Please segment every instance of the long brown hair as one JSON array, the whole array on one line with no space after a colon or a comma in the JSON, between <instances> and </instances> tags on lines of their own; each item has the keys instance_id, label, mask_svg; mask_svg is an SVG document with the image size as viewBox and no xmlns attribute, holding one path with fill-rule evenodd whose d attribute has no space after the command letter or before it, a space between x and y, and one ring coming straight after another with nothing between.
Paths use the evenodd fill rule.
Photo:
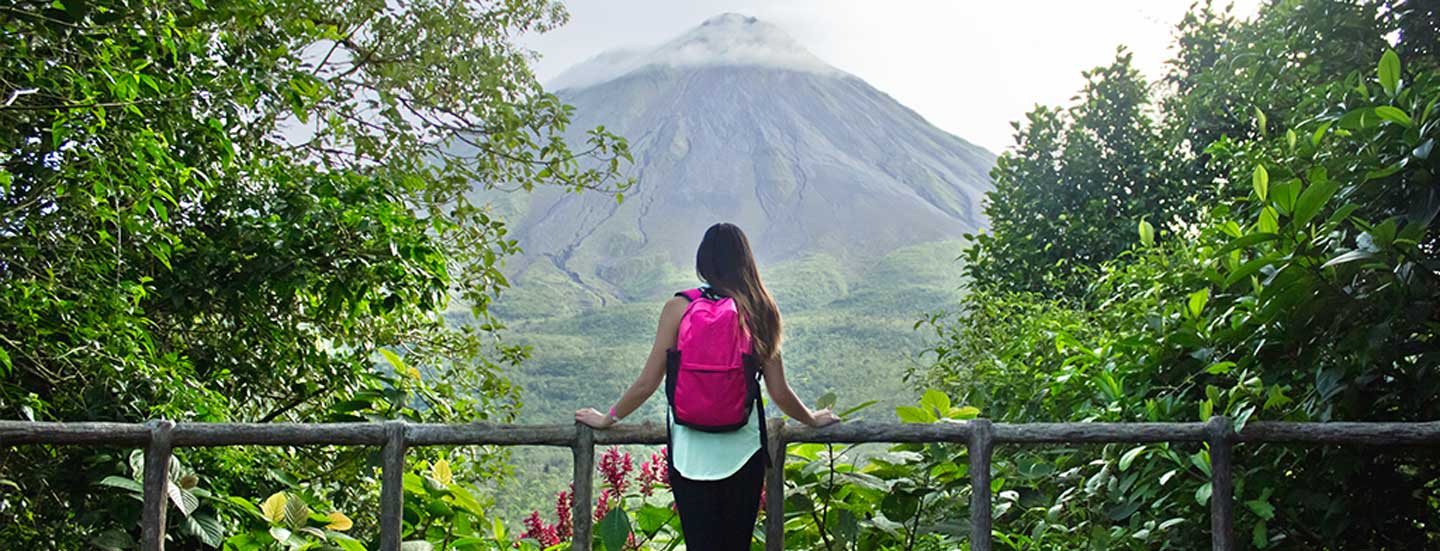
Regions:
<instances>
[{"instance_id":1,"label":"long brown hair","mask_svg":"<svg viewBox=\"0 0 1440 551\"><path fill-rule=\"evenodd\" d=\"M761 362L767 361L779 352L782 335L782 322L777 306L761 279L747 238L741 229L730 223L717 223L707 230L697 251L696 260L697 275L719 293L730 297L734 300L751 335L754 356Z\"/></svg>"}]
</instances>

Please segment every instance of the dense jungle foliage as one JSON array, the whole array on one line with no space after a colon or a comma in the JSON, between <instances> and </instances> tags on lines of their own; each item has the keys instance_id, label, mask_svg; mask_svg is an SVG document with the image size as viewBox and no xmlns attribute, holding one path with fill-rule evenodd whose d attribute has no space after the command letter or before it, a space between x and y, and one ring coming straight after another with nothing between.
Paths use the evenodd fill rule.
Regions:
<instances>
[{"instance_id":1,"label":"dense jungle foliage","mask_svg":"<svg viewBox=\"0 0 1440 551\"><path fill-rule=\"evenodd\" d=\"M929 319L939 338L932 367L910 374L921 386L939 389L997 421L1194 421L1227 414L1238 428L1257 419L1308 421L1432 421L1440 417L1440 309L1440 258L1434 220L1440 209L1440 123L1436 4L1429 2L1280 1L1268 3L1254 20L1241 21L1203 5L1179 25L1178 49L1162 82L1145 83L1122 52L1113 65L1092 71L1076 105L1067 109L1038 108L1018 130L1015 147L997 163L990 212L994 229L966 251L972 290L955 314ZM1237 525L1252 549L1419 549L1440 546L1440 456L1433 450L1242 445L1237 450ZM1001 514L996 526L1015 549L1132 548L1192 549L1205 546L1209 458L1199 446L1109 446L1097 452L1069 449L1003 449L1001 472L1024 505Z\"/></svg>"},{"instance_id":2,"label":"dense jungle foliage","mask_svg":"<svg viewBox=\"0 0 1440 551\"><path fill-rule=\"evenodd\" d=\"M499 263L516 248L501 222L467 198L475 186L529 189L540 184L612 191L627 186L617 168L628 156L624 141L597 128L583 145L562 142L571 111L537 84L516 36L551 29L567 18L561 6L547 1L422 2L275 0L192 2L133 0L17 1L0 8L0 418L66 421L170 419L189 421L511 420L520 400L505 372L526 350L502 341L487 308L506 284ZM369 510L377 491L371 449L236 448L184 451L170 518L173 549L230 547L249 549L301 533L269 531L247 541L247 500L289 491L288 518L304 524L303 504L320 514ZM15 549L132 549L140 505L130 494L130 450L25 447L0 449L0 542ZM507 464L492 450L474 450L451 460L466 483L484 483L502 473ZM439 314L452 299L467 305L478 324L452 327ZM369 534L374 514L354 515L357 533ZM458 141L475 155L447 156Z\"/></svg>"},{"instance_id":3,"label":"dense jungle foliage","mask_svg":"<svg viewBox=\"0 0 1440 551\"><path fill-rule=\"evenodd\" d=\"M558 141L568 110L536 84L513 37L563 23L564 11L546 2L412 3L247 0L220 4L62 1L0 5L0 418L50 420L296 421L406 419L430 421L510 420L520 400L505 371L526 356L489 311L505 282L498 265L514 248L501 222L466 198L471 185L620 190L625 142L599 128L576 150ZM1074 106L1038 108L1016 126L1016 145L999 160L988 211L994 227L963 252L970 287L959 303L918 323L934 335L925 363L908 374L924 398L894 411L905 422L1198 420L1228 414L1239 428L1251 420L1432 420L1440 418L1435 217L1440 210L1435 142L1440 131L1440 14L1432 1L1273 0L1249 20L1200 4L1178 26L1175 56L1161 82L1146 82L1122 50L1113 64L1090 71ZM1206 546L1209 458L1202 445L998 448L994 484L997 544L1006 549L1192 549ZM1250 549L1422 549L1440 546L1440 458L1434 450L1313 448L1244 445L1236 449L1238 524ZM171 549L373 549L376 473L372 449L237 448L182 451L172 471ZM796 444L787 463L786 545L814 549L965 549L969 493L964 449L940 444L872 448ZM25 549L132 549L138 532L137 457L130 449L0 448L0 541ZM489 493L508 467L502 454L486 449L415 449L406 483L405 537L418 549L498 549L568 547L568 492L523 522L495 515ZM601 458L596 544L604 549L672 549L683 543L652 450L633 457L607 449ZM471 307L474 324L447 324L442 313L453 297ZM446 157L455 140L470 141L478 157ZM860 403L847 415L882 415Z\"/></svg>"}]
</instances>

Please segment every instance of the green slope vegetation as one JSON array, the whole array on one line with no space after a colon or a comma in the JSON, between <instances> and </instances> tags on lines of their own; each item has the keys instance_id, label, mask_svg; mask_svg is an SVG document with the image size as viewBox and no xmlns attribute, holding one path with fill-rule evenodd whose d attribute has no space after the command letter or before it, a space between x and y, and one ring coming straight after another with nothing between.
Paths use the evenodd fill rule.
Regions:
<instances>
[{"instance_id":1,"label":"green slope vegetation","mask_svg":"<svg viewBox=\"0 0 1440 551\"><path fill-rule=\"evenodd\" d=\"M870 415L890 415L895 406L914 402L914 390L902 381L902 373L915 363L914 352L923 348L925 334L914 330L915 322L925 313L958 303L962 281L961 268L953 256L964 244L950 240L898 249L866 266L848 268L832 257L819 255L761 268L782 310L786 326L784 350L788 379L807 403L828 392L836 393L842 406L878 400ZM523 387L524 404L519 421L530 423L567 422L575 408L609 406L635 378L648 353L663 298L598 307L566 301L571 297L588 295L566 279L546 278L541 280L520 279L495 308L511 314L510 329L517 342L533 347L533 357L521 366L513 379ZM499 495L500 507L511 519L553 498L553 493L565 488L571 475L568 450L522 449L515 451L517 475ZM664 414L664 398L657 393L631 419L661 421ZM673 268L648 273L679 273Z\"/></svg>"}]
</instances>

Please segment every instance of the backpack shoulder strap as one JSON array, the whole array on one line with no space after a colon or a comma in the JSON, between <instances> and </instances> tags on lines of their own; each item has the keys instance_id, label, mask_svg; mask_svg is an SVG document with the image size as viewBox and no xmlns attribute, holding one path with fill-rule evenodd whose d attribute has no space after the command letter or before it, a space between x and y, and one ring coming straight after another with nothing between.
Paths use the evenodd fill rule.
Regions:
<instances>
[{"instance_id":1,"label":"backpack shoulder strap","mask_svg":"<svg viewBox=\"0 0 1440 551\"><path fill-rule=\"evenodd\" d=\"M692 302L700 298L703 293L702 289L696 288L682 291L675 294L675 296L683 297Z\"/></svg>"}]
</instances>

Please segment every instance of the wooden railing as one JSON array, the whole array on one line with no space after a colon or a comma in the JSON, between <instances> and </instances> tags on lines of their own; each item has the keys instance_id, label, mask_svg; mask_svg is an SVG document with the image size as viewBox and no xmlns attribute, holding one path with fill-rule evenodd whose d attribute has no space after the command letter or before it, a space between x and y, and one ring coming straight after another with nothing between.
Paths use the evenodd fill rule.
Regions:
<instances>
[{"instance_id":1,"label":"wooden railing","mask_svg":"<svg viewBox=\"0 0 1440 551\"><path fill-rule=\"evenodd\" d=\"M307 424L176 423L161 419L143 424L105 423L61 423L0 421L0 446L43 445L132 446L145 448L143 482L142 551L164 551L167 473L173 448L251 445L301 446L314 445L357 445L382 447L381 551L399 551L401 541L404 458L407 447L445 445L555 446L572 448L574 459L573 550L590 551L592 536L591 498L595 445L659 444L665 441L664 428L653 424L622 424L600 432L581 425L455 425L384 423ZM1235 550L1232 509L1233 483L1231 464L1233 445L1242 442L1288 443L1318 445L1377 445L1440 446L1440 422L1408 423L1321 423L1251 422L1237 434L1230 419L1216 416L1205 423L993 423L986 419L928 424L851 422L818 429L769 420L769 449L774 465L767 475L766 551L784 549L784 445L794 442L837 443L954 443L968 446L971 485L971 551L990 551L992 522L990 471L993 448L996 443L1025 444L1208 442L1211 461L1211 518L1212 550Z\"/></svg>"}]
</instances>

